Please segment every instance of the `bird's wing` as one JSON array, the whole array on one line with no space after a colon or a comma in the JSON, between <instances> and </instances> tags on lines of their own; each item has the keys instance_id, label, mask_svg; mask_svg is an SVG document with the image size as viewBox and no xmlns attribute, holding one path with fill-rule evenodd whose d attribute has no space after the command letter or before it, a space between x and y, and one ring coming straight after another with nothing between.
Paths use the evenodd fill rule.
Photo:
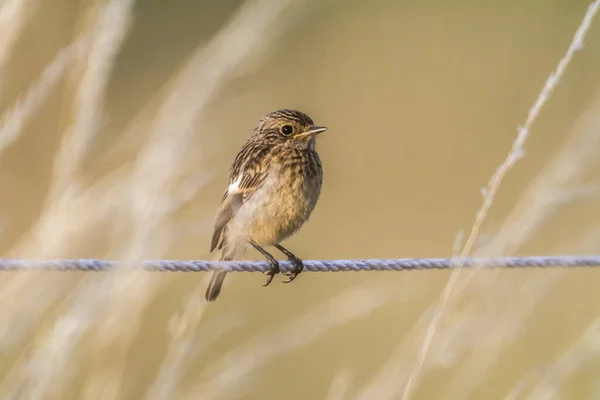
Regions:
<instances>
[{"instance_id":1,"label":"bird's wing","mask_svg":"<svg viewBox=\"0 0 600 400\"><path fill-rule=\"evenodd\" d=\"M211 245L211 252L216 248L224 228L237 212L242 205L260 188L269 172L269 164L262 162L264 153L254 154L260 157L249 158L247 153L243 149L234 162L228 188L225 193L222 200L221 207L216 219Z\"/></svg>"}]
</instances>

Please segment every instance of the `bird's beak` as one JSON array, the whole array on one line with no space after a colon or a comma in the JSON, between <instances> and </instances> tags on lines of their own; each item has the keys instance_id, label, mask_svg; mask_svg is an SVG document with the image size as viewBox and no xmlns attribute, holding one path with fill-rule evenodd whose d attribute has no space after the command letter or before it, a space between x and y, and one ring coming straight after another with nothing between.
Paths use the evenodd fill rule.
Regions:
<instances>
[{"instance_id":1,"label":"bird's beak","mask_svg":"<svg viewBox=\"0 0 600 400\"><path fill-rule=\"evenodd\" d=\"M327 127L317 126L315 126L310 129L304 132L298 134L293 137L296 139L302 138L310 136L314 136L323 132L327 130Z\"/></svg>"}]
</instances>

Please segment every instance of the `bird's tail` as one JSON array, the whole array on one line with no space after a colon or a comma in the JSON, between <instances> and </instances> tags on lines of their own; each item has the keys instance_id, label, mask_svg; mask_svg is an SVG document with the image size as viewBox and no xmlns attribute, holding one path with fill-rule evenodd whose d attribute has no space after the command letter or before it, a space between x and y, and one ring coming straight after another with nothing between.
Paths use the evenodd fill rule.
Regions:
<instances>
[{"instance_id":1,"label":"bird's tail","mask_svg":"<svg viewBox=\"0 0 600 400\"><path fill-rule=\"evenodd\" d=\"M226 276L227 272L223 271L214 271L205 293L205 300L208 302L214 302L220 293L224 280Z\"/></svg>"},{"instance_id":2,"label":"bird's tail","mask_svg":"<svg viewBox=\"0 0 600 400\"><path fill-rule=\"evenodd\" d=\"M208 302L212 302L216 300L220 293L225 278L228 272L222 271L214 271L205 293L205 300ZM224 254L228 249L224 248L221 256L219 261L230 261L234 259L230 254L226 255Z\"/></svg>"}]
</instances>

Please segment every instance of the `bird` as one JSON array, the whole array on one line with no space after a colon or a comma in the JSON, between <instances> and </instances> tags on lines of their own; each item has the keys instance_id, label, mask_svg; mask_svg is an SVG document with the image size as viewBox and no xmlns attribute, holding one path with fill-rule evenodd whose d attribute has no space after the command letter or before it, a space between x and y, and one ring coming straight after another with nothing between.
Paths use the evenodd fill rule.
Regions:
<instances>
[{"instance_id":1,"label":"bird","mask_svg":"<svg viewBox=\"0 0 600 400\"><path fill-rule=\"evenodd\" d=\"M310 217L320 196L323 179L322 163L316 149L316 136L327 130L325 126L316 126L308 114L292 109L282 109L268 113L260 118L251 136L236 156L230 170L229 184L223 196L215 222L210 251L221 250L220 261L228 261L241 258L250 245L261 253L269 263L269 268L264 272L267 276L265 286L269 285L275 275L281 272L278 261L264 247L273 246L285 255L293 266L291 270L283 273L287 278L284 283L292 282L304 268L302 260L279 244L298 231ZM212 302L219 296L227 271L214 271L205 293L205 301Z\"/></svg>"}]
</instances>

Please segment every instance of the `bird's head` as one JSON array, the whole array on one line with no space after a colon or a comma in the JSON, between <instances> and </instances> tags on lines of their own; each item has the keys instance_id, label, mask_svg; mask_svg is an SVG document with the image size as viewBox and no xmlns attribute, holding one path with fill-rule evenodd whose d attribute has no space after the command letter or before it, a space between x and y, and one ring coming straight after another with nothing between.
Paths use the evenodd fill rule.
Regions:
<instances>
[{"instance_id":1,"label":"bird's head","mask_svg":"<svg viewBox=\"0 0 600 400\"><path fill-rule=\"evenodd\" d=\"M307 115L299 111L288 109L283 109L267 114L260 119L255 130L255 135L275 143L284 143L296 147L304 148L314 143L317 135L327 130L327 128L322 126L316 126L311 118Z\"/></svg>"}]
</instances>

